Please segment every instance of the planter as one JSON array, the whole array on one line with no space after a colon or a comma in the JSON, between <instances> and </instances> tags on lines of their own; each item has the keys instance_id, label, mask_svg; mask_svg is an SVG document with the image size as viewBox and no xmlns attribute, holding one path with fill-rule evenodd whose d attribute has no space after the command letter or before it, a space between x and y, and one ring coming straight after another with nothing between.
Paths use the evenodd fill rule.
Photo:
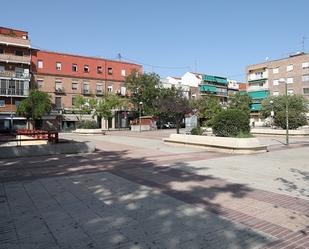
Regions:
<instances>
[{"instance_id":1,"label":"planter","mask_svg":"<svg viewBox=\"0 0 309 249\"><path fill-rule=\"evenodd\" d=\"M77 129L74 131L72 132L75 133L83 135L99 135L97 134L105 135L105 132L100 129Z\"/></svg>"},{"instance_id":2,"label":"planter","mask_svg":"<svg viewBox=\"0 0 309 249\"><path fill-rule=\"evenodd\" d=\"M169 138L162 139L164 142L172 144L187 145L194 146L203 147L210 151L222 152L226 153L247 154L267 152L267 146L261 144L257 138L234 138L226 137L204 136L193 135L175 134L171 134Z\"/></svg>"}]
</instances>

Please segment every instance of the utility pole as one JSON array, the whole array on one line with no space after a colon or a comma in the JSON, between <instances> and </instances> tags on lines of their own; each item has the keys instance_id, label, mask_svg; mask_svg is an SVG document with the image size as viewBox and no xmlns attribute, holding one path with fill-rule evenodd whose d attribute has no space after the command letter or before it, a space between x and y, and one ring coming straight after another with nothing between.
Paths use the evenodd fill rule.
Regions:
<instances>
[{"instance_id":1,"label":"utility pole","mask_svg":"<svg viewBox=\"0 0 309 249\"><path fill-rule=\"evenodd\" d=\"M289 107L288 93L288 89L287 82L285 79L285 87L286 103L286 145L289 145L289 120L288 116L289 114L289 109L288 111Z\"/></svg>"}]
</instances>

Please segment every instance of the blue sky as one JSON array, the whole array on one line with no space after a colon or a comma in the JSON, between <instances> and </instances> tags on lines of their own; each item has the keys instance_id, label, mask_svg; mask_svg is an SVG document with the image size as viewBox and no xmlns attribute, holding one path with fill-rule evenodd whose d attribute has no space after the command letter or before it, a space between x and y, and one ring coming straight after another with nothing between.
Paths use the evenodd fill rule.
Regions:
<instances>
[{"instance_id":1,"label":"blue sky","mask_svg":"<svg viewBox=\"0 0 309 249\"><path fill-rule=\"evenodd\" d=\"M302 37L306 37L305 51L309 52L309 0L218 0L214 1L204 0L127 0L87 0L53 0L49 1L39 0L11 0L1 3L0 26L10 27L29 31L33 47L56 51L115 59L119 52L125 60L130 60L142 63L145 71L153 71L164 77L169 75L180 76L187 71L195 71L244 80L245 65L263 62L267 56L271 59L277 59L302 49Z\"/></svg>"}]
</instances>

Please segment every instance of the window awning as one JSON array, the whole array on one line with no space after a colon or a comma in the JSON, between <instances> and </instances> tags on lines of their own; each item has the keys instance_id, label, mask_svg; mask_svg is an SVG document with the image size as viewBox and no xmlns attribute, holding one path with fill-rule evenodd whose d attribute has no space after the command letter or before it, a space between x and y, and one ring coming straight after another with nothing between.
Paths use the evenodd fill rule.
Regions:
<instances>
[{"instance_id":1,"label":"window awning","mask_svg":"<svg viewBox=\"0 0 309 249\"><path fill-rule=\"evenodd\" d=\"M269 93L268 91L257 91L253 92L248 92L249 96L253 97L251 98L254 99L264 99L268 97Z\"/></svg>"},{"instance_id":2,"label":"window awning","mask_svg":"<svg viewBox=\"0 0 309 249\"><path fill-rule=\"evenodd\" d=\"M250 107L251 111L257 111L261 110L262 105L259 103L254 103L253 105L252 103Z\"/></svg>"},{"instance_id":3,"label":"window awning","mask_svg":"<svg viewBox=\"0 0 309 249\"><path fill-rule=\"evenodd\" d=\"M228 84L227 79L227 78L217 76L207 75L203 75L203 81L213 82L226 85Z\"/></svg>"},{"instance_id":4,"label":"window awning","mask_svg":"<svg viewBox=\"0 0 309 249\"><path fill-rule=\"evenodd\" d=\"M203 85L199 86L201 92L215 92L217 91L217 87L216 86L208 85Z\"/></svg>"}]
</instances>

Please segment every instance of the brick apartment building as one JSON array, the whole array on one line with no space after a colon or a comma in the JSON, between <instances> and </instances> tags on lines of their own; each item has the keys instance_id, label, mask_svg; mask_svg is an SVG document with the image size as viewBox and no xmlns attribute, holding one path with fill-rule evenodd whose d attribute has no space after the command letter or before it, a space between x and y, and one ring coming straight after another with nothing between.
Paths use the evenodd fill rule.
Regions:
<instances>
[{"instance_id":1,"label":"brick apartment building","mask_svg":"<svg viewBox=\"0 0 309 249\"><path fill-rule=\"evenodd\" d=\"M87 97L91 97L99 98L108 92L125 96L127 92L124 84L125 76L129 75L134 69L141 73L143 68L140 65L119 61L108 60L106 59L53 52L37 50L33 50L31 60L31 69L33 76L32 83L37 86L39 90L46 92L51 96L54 107L55 113L62 114L63 120L60 128L70 128L76 120L76 116L70 114L75 97L79 94ZM114 119L109 121L109 128L124 128L127 124L122 121L124 113L118 112Z\"/></svg>"},{"instance_id":2,"label":"brick apartment building","mask_svg":"<svg viewBox=\"0 0 309 249\"><path fill-rule=\"evenodd\" d=\"M9 130L13 127L18 127L25 124L25 119L15 117L16 107L22 100L28 96L29 92L30 73L31 55L31 48L30 41L28 38L28 32L9 28L0 27L0 130Z\"/></svg>"},{"instance_id":3,"label":"brick apartment building","mask_svg":"<svg viewBox=\"0 0 309 249\"><path fill-rule=\"evenodd\" d=\"M251 113L252 118L256 123L263 122L259 114L259 110L261 109L261 101L269 96L285 95L285 83L287 83L287 90L288 94L295 94L302 95L309 100L309 54L305 53L297 53L285 58L247 66L246 68L247 82L248 80L247 91L252 98L254 102L251 107L252 112Z\"/></svg>"}]
</instances>

